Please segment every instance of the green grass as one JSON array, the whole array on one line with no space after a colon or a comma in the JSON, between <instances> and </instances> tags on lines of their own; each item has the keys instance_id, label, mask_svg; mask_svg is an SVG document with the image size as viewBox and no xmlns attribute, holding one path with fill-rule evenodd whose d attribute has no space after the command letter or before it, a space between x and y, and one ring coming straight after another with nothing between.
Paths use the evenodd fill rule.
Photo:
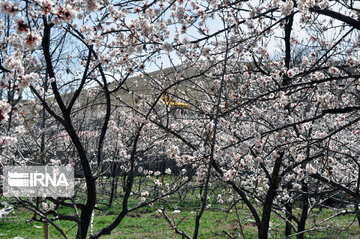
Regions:
<instances>
[{"instance_id":1,"label":"green grass","mask_svg":"<svg viewBox=\"0 0 360 239\"><path fill-rule=\"evenodd\" d=\"M149 210L130 213L114 231L111 236L106 236L103 238L179 238L173 232L163 217L155 210ZM5 219L0 220L0 238L12 238L16 236L21 236L27 239L37 239L43 234L43 225L38 222L34 222L26 223L26 219L31 218L32 214L21 208L15 210L15 215ZM200 238L223 238L222 229L231 230L235 223L234 219L230 219L225 222L223 221L225 214L214 211L206 211L202 219ZM175 214L170 210L167 215L178 225L179 229L183 230L191 234L193 229L195 212L187 211ZM117 216L114 215L96 215L94 223L94 231L98 230L107 225ZM62 228L66 228L67 234L70 238L74 238L76 234L76 228L71 229L73 223L61 221L56 223ZM50 238L61 238L58 232L54 228L50 226Z\"/></svg>"},{"instance_id":2,"label":"green grass","mask_svg":"<svg viewBox=\"0 0 360 239\"><path fill-rule=\"evenodd\" d=\"M108 239L117 238L182 238L174 233L160 213L152 208L145 208L136 212L130 213L114 231L111 235L103 237ZM0 238L12 238L16 236L20 236L26 239L37 239L42 237L43 233L43 224L33 221L26 224L26 220L32 218L32 213L22 208L17 208L13 216L0 220ZM223 211L216 209L210 209L205 212L201 220L201 225L199 238L226 238L223 229L235 237L239 231L238 221L234 212L227 214ZM354 238L359 233L359 229L356 223L350 225L354 217L346 216L341 216L323 225L324 229L309 232L305 238L327 238L332 239L339 238ZM168 216L172 219L179 229L186 232L187 234L192 235L195 221L195 211L185 210L175 214L172 210L167 212ZM246 238L256 238L256 227L251 218L248 211L244 208L239 210L240 215ZM109 212L98 212L95 218L94 225L94 232L109 224L115 219L116 215L105 215ZM282 238L284 226L281 219L273 215L271 234L274 238ZM76 228L72 222L59 221L57 224L66 231L69 238L75 238L76 232ZM62 238L58 232L50 225L50 238ZM69 209L59 209L64 212ZM309 219L309 226L311 226L311 219ZM115 213L114 209L110 214ZM329 213L324 210L325 214Z\"/></svg>"},{"instance_id":3,"label":"green grass","mask_svg":"<svg viewBox=\"0 0 360 239\"><path fill-rule=\"evenodd\" d=\"M167 214L179 230L186 232L189 236L193 236L195 221L196 211L199 205L199 200L196 195L198 194L198 189L187 191L186 197L179 201L180 197L176 194L165 200L155 203L153 207L147 206L128 214L117 228L110 235L102 237L107 239L124 238L182 238L175 233L161 214L156 210L161 207L165 209ZM220 187L211 192L213 196L210 198L211 207L206 209L201 220L201 225L199 234L199 238L228 238L223 231L230 233L234 238L238 238L242 226L245 238L257 238L257 229L253 219L247 207L240 202L236 207L238 215L234 207L229 213L225 213L229 208L230 204L218 204L215 200L217 193L223 189ZM0 219L0 239L11 239L16 236L20 236L26 239L34 239L43 238L43 224L35 221L29 221L33 215L31 212L25 209L13 199L5 198L1 198L0 201L6 200L15 205L15 212L9 217ZM359 239L360 229L354 215L350 214L336 217L317 226L317 230L311 230L307 232L305 238L320 239L324 238L331 239ZM107 196L103 193L99 193L98 206L103 210L95 212L94 228L94 232L110 224L121 211L121 200L115 200L111 208L107 208ZM276 214L272 212L271 225L269 234L269 238L283 238L285 225L283 220ZM307 229L311 229L316 224L335 213L329 209L318 210L314 209L310 214L307 221ZM75 223L66 221L54 221L67 234L69 238L75 238L77 228L75 227ZM57 212L68 215L75 213L73 209L59 206ZM50 239L62 238L58 231L52 226L50 226ZM139 204L139 199L133 197L129 202L129 208L133 207ZM299 216L300 210L295 208L294 213ZM180 210L180 213L174 213L175 209Z\"/></svg>"}]
</instances>

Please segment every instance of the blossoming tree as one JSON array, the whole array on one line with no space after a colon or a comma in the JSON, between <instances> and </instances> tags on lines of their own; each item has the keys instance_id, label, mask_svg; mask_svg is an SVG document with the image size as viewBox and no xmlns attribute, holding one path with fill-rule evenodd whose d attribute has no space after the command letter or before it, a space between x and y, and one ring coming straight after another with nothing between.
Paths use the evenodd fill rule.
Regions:
<instances>
[{"instance_id":1,"label":"blossoming tree","mask_svg":"<svg viewBox=\"0 0 360 239\"><path fill-rule=\"evenodd\" d=\"M118 161L127 173L122 210L114 222L90 236L97 238L112 231L133 208L128 207L128 198L132 195L136 164L143 155L166 154L181 166L190 165L194 172L195 180L203 186L192 238L198 238L201 217L206 209L212 180L229 185L233 191L248 207L255 221L259 238L268 238L271 212L279 214L286 222L285 235L289 237L294 230L299 238L303 238L308 214L319 201L319 194L329 197L329 192L344 192L355 206L351 213L358 214L359 182L359 168L357 143L359 135L359 92L358 51L359 9L355 1L277 1L156 1L57 1L37 0L33 1L1 1L1 10L6 16L0 27L4 35L2 45L8 51L1 55L2 80L0 84L3 96L9 96L0 103L0 121L8 123L8 128L2 126L1 130L8 133L1 137L2 151L18 152L13 136L24 134L24 128L12 128L8 122L19 109L14 109L22 94L30 93L43 110L42 139L54 137L63 140L62 151L70 147L74 148L73 160L79 165L86 182L86 198L84 204L64 201L57 203L81 209L77 216L57 215L61 219L73 220L78 226L77 238L86 238L96 202L96 182L109 162ZM149 192L139 192L143 206L178 189L186 180L171 187L166 186L160 195L149 198ZM52 223L66 237L65 233L38 208L30 207L43 219ZM301 202L301 214L299 219L292 211L294 201ZM52 124L58 133L50 136L45 127ZM296 48L306 49L301 59L294 54ZM158 69L156 73L148 74L146 69ZM185 237L190 235L173 228ZM97 118L97 124L90 122Z\"/></svg>"}]
</instances>

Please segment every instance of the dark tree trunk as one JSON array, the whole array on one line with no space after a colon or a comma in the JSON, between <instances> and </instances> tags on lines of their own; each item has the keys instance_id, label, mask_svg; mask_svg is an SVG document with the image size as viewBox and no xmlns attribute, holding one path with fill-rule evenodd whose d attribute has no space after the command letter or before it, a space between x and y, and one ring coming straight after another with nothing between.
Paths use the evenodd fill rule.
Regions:
<instances>
[{"instance_id":1,"label":"dark tree trunk","mask_svg":"<svg viewBox=\"0 0 360 239\"><path fill-rule=\"evenodd\" d=\"M277 194L277 190L279 182L279 173L284 153L282 151L277 159L276 158L270 181L270 185L269 189L265 198L260 227L258 234L258 238L261 239L267 239L268 237L269 226L271 213L273 202Z\"/></svg>"},{"instance_id":2,"label":"dark tree trunk","mask_svg":"<svg viewBox=\"0 0 360 239\"><path fill-rule=\"evenodd\" d=\"M360 213L359 209L358 202L356 199L354 204L355 208L355 211L358 222L359 228L360 226ZM359 168L358 173L357 186L356 190L356 194L359 195L360 191L360 170Z\"/></svg>"},{"instance_id":3,"label":"dark tree trunk","mask_svg":"<svg viewBox=\"0 0 360 239\"><path fill-rule=\"evenodd\" d=\"M113 164L112 175L111 192L110 196L109 201L108 207L111 207L112 206L113 198L114 200L114 195L116 195L117 179L118 179L117 172L117 164L115 163Z\"/></svg>"},{"instance_id":4,"label":"dark tree trunk","mask_svg":"<svg viewBox=\"0 0 360 239\"><path fill-rule=\"evenodd\" d=\"M308 188L306 183L304 183L303 182L302 187L304 193L302 199L302 211L299 224L298 227L298 232L301 233L297 235L297 239L302 239L304 238L304 234L303 232L305 229L307 216L308 216L309 203L308 202Z\"/></svg>"},{"instance_id":5,"label":"dark tree trunk","mask_svg":"<svg viewBox=\"0 0 360 239\"><path fill-rule=\"evenodd\" d=\"M360 229L360 214L359 207L357 203L355 203L355 211L358 223Z\"/></svg>"},{"instance_id":6,"label":"dark tree trunk","mask_svg":"<svg viewBox=\"0 0 360 239\"><path fill-rule=\"evenodd\" d=\"M286 239L287 237L288 239L291 234L291 231L292 227L291 222L292 218L291 218L293 206L293 203L289 202L288 201L285 205L286 213L286 220L287 218L285 229L285 235Z\"/></svg>"}]
</instances>

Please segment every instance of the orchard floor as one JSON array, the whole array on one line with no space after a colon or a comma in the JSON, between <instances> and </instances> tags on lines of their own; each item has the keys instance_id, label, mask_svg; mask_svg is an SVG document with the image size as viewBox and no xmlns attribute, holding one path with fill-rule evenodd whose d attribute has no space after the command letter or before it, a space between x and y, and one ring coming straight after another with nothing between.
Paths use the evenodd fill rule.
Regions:
<instances>
[{"instance_id":1,"label":"orchard floor","mask_svg":"<svg viewBox=\"0 0 360 239\"><path fill-rule=\"evenodd\" d=\"M175 233L158 209L164 208L167 215L179 229L192 237L194 229L196 212L199 206L198 189L193 188L177 193L150 206L144 207L127 215L118 227L114 229L111 235L101 237L106 239L129 238L152 238L156 239L167 238L181 238L181 236ZM233 202L217 203L217 194L224 191L224 187L220 185L212 189L208 207L201 218L199 238L209 239L224 238L243 238L257 238L257 229L250 212L240 200L234 207ZM314 208L310 212L308 217L305 238L320 239L360 239L360 228L354 214L346 214L341 216L331 217L335 214L347 209L336 210L329 208ZM15 206L14 212L6 218L0 218L0 239L12 239L17 236L27 239L43 239L43 223L29 220L33 217L33 213L24 208L13 198L1 197L0 201L6 201ZM108 187L98 188L99 195L97 207L101 209L95 212L94 223L94 232L110 224L120 212L122 203L121 198L117 198L111 207L108 207L108 196L104 196L109 189ZM272 213L269 238L283 238L285 226L282 214ZM75 238L76 232L75 222L66 221L54 221L65 232L69 239ZM67 216L74 214L74 210L70 208L64 208L60 206L56 211ZM51 239L63 238L54 227L49 226ZM140 198L129 200L129 209L140 204ZM294 212L295 216L299 217L300 213L299 205L295 205ZM85 196L77 198L81 202ZM143 183L141 187L147 187ZM351 211L351 207L346 210ZM257 208L260 212L261 207Z\"/></svg>"},{"instance_id":2,"label":"orchard floor","mask_svg":"<svg viewBox=\"0 0 360 239\"><path fill-rule=\"evenodd\" d=\"M161 214L152 208L148 207L128 215L118 227L114 230L112 234L103 238L181 238L181 236L175 234ZM228 214L217 208L213 208L206 211L201 219L200 238L230 238L222 231L225 231L235 238L239 238L240 228L239 221L234 210ZM38 222L25 222L32 217L32 213L23 208L17 208L14 214L7 218L0 219L0 239L5 238L11 239L16 236L20 236L26 239L36 239L43 238L43 225ZM312 238L343 239L347 238L360 239L358 226L353 216L342 216L329 221L325 223L319 229L306 233L306 238ZM195 212L193 211L184 209L179 212L169 211L167 213L169 217L174 221L180 230L185 231L189 236L193 231ZM247 210L239 208L238 213L244 232L246 238L256 238L256 228ZM112 208L110 211L97 213L94 223L94 231L95 231L109 224L116 216L116 209ZM284 226L280 218L273 217L271 229L269 238L283 238L283 230ZM73 227L73 223L63 222L56 222L67 234L69 238L75 238L76 229ZM50 225L50 238L62 238L58 232ZM311 224L311 218L308 223Z\"/></svg>"}]
</instances>

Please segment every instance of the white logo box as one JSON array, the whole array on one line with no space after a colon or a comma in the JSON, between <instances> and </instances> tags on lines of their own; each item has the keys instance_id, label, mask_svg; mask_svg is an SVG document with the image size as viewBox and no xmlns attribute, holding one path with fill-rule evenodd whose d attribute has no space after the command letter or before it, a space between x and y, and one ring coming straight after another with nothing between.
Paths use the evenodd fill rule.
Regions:
<instances>
[{"instance_id":1,"label":"white logo box","mask_svg":"<svg viewBox=\"0 0 360 239\"><path fill-rule=\"evenodd\" d=\"M62 197L72 197L74 194L74 169L70 164L65 166L4 166L3 171L3 195L6 197L51 197L55 198Z\"/></svg>"}]
</instances>

